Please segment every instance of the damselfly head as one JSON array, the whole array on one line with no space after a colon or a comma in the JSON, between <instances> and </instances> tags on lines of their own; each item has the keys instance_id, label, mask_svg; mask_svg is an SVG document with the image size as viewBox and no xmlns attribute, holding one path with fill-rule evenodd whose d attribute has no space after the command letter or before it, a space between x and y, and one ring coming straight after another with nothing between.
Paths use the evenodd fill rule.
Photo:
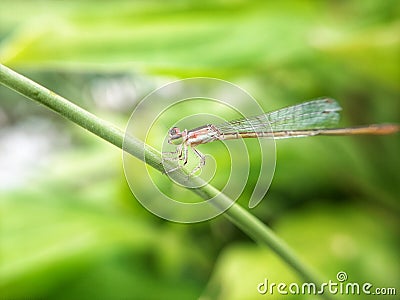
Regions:
<instances>
[{"instance_id":1,"label":"damselfly head","mask_svg":"<svg viewBox=\"0 0 400 300\"><path fill-rule=\"evenodd\" d=\"M169 130L168 134L169 136L168 143L173 144L179 144L181 140L182 136L182 133L178 127L173 127Z\"/></svg>"}]
</instances>

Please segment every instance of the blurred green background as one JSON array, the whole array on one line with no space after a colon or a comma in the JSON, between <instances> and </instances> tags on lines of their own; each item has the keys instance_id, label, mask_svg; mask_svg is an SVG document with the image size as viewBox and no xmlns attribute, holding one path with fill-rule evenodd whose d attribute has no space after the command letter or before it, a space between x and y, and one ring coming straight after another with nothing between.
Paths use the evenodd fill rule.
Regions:
<instances>
[{"instance_id":1,"label":"blurred green background","mask_svg":"<svg viewBox=\"0 0 400 300\"><path fill-rule=\"evenodd\" d=\"M0 62L18 71L103 118L123 128L136 104L150 91L173 80L195 76L211 76L231 81L248 90L267 111L322 96L334 97L343 107L342 126L384 122L400 122L400 4L396 1L177 1L31 1L1 0L0 5ZM269 249L257 245L222 216L199 224L183 225L164 221L147 212L133 197L124 178L121 160L121 151L35 103L0 85L0 299L181 299L251 299L268 298L258 294L256 288L266 278L274 282L302 282L300 278ZM277 167L271 187L263 202L251 212L267 224L295 250L307 264L328 280L336 280L337 271L346 271L350 282L370 282L376 287L396 287L399 294L400 270L399 248L400 142L398 135L374 137L323 137L278 141L277 146ZM247 188L239 202L244 207L252 189Z\"/></svg>"}]
</instances>

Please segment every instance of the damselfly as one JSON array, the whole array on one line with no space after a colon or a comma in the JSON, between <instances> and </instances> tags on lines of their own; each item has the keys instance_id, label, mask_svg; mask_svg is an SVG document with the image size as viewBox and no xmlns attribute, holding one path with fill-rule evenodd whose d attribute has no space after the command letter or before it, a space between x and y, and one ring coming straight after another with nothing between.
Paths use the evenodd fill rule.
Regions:
<instances>
[{"instance_id":1,"label":"damselfly","mask_svg":"<svg viewBox=\"0 0 400 300\"><path fill-rule=\"evenodd\" d=\"M178 127L174 127L169 130L169 137L168 142L178 146L176 152L177 160L182 161L185 166L188 160L188 151L189 146L199 158L199 164L193 170L191 174L193 174L205 165L205 156L195 147L201 144L211 143L209 142L245 138L270 138L279 139L297 137L305 137L319 135L328 135L332 136L341 135L356 135L367 134L380 135L393 133L399 131L400 126L396 124L377 124L364 126L343 128L332 128L339 120L339 112L341 109L340 105L333 99L325 98L302 103L297 105L287 107L257 116L239 119L215 125L209 124L189 130L185 129L182 132ZM173 171L181 167L177 167L166 172L168 173Z\"/></svg>"}]
</instances>

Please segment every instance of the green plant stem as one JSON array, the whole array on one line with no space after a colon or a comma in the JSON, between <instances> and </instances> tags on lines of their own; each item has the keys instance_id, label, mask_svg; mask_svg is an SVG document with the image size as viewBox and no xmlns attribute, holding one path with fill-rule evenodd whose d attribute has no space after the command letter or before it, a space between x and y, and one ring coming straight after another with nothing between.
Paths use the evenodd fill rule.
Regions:
<instances>
[{"instance_id":1,"label":"green plant stem","mask_svg":"<svg viewBox=\"0 0 400 300\"><path fill-rule=\"evenodd\" d=\"M124 132L113 125L99 118L64 98L47 89L27 78L0 64L0 82L7 87L31 99L44 105L101 138L122 149L124 140ZM208 199L215 196L219 197L217 202L221 205L228 203L232 206L225 212L225 216L242 230L259 243L266 245L278 255L301 276L304 280L318 284L322 282L295 254L274 232L258 219L228 197L211 185L206 185L200 188L190 189L204 199ZM143 149L145 149L146 157L146 163L163 172L161 154L156 150L134 137L130 137L124 142L129 144L124 150L136 157L144 161L143 154Z\"/></svg>"}]
</instances>

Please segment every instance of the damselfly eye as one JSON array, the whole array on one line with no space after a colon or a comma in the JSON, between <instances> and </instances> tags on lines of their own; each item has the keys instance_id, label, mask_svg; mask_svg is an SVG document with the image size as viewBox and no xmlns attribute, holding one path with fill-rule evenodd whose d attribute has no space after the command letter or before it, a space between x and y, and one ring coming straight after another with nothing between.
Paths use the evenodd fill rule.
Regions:
<instances>
[{"instance_id":1,"label":"damselfly eye","mask_svg":"<svg viewBox=\"0 0 400 300\"><path fill-rule=\"evenodd\" d=\"M174 127L170 129L169 132L169 136L173 137L174 136L182 134L180 133L180 129L178 127Z\"/></svg>"}]
</instances>

